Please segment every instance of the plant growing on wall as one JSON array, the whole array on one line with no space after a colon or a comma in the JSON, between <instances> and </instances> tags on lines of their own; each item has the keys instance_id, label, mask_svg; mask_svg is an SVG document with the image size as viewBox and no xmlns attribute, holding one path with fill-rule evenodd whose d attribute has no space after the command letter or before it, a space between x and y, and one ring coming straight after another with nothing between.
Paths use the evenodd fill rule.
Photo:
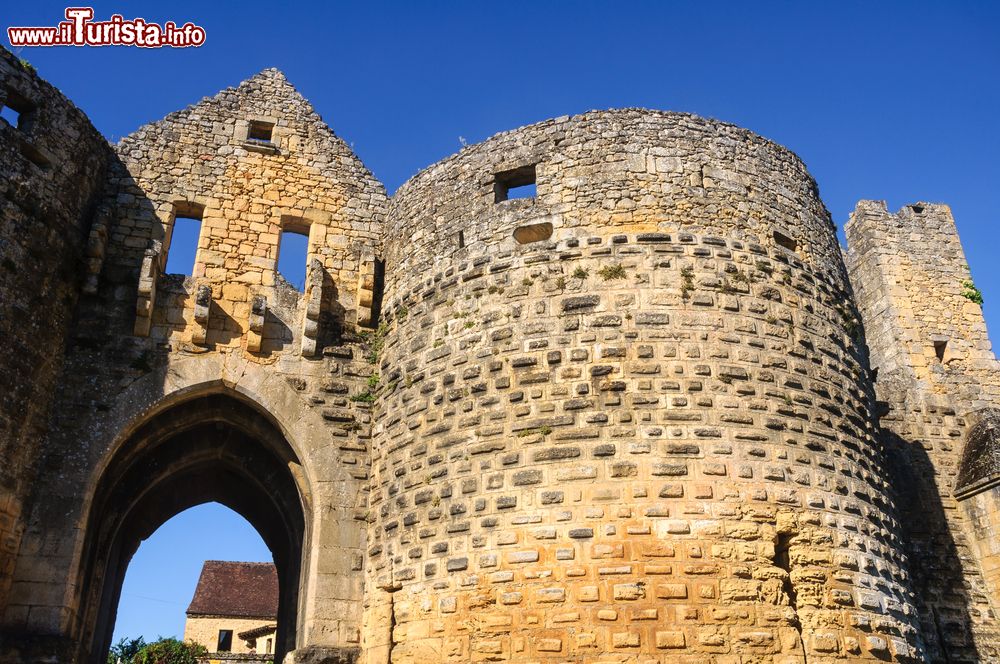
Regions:
<instances>
[{"instance_id":1,"label":"plant growing on wall","mask_svg":"<svg viewBox=\"0 0 1000 664\"><path fill-rule=\"evenodd\" d=\"M982 292L975 285L971 279L966 279L961 282L963 288L961 295L967 299L982 306L984 302Z\"/></svg>"}]
</instances>

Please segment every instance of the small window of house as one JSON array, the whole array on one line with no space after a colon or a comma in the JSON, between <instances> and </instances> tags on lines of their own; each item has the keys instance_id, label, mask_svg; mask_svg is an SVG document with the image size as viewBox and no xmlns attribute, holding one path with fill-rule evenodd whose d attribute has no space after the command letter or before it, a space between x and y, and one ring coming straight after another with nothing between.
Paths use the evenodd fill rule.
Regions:
<instances>
[{"instance_id":1,"label":"small window of house","mask_svg":"<svg viewBox=\"0 0 1000 664\"><path fill-rule=\"evenodd\" d=\"M533 164L515 169L496 173L494 181L494 188L495 204L508 200L522 198L534 198L536 194L536 166Z\"/></svg>"},{"instance_id":2,"label":"small window of house","mask_svg":"<svg viewBox=\"0 0 1000 664\"><path fill-rule=\"evenodd\" d=\"M282 218L282 230L279 241L277 269L279 274L290 284L300 291L304 291L304 286L307 269L309 224L298 218Z\"/></svg>"},{"instance_id":3,"label":"small window of house","mask_svg":"<svg viewBox=\"0 0 1000 664\"><path fill-rule=\"evenodd\" d=\"M177 204L167 251L166 273L188 276L192 276L200 238L203 210L201 206L188 203Z\"/></svg>"},{"instance_id":4,"label":"small window of house","mask_svg":"<svg viewBox=\"0 0 1000 664\"><path fill-rule=\"evenodd\" d=\"M232 648L232 642L233 630L219 630L217 652L230 652Z\"/></svg>"},{"instance_id":5,"label":"small window of house","mask_svg":"<svg viewBox=\"0 0 1000 664\"><path fill-rule=\"evenodd\" d=\"M268 638L267 640L266 638L266 649L265 654L271 654L272 652L273 642L272 638Z\"/></svg>"},{"instance_id":6,"label":"small window of house","mask_svg":"<svg viewBox=\"0 0 1000 664\"><path fill-rule=\"evenodd\" d=\"M272 143L272 136L274 124L269 122L259 121L251 121L248 130L248 140L268 144Z\"/></svg>"}]
</instances>

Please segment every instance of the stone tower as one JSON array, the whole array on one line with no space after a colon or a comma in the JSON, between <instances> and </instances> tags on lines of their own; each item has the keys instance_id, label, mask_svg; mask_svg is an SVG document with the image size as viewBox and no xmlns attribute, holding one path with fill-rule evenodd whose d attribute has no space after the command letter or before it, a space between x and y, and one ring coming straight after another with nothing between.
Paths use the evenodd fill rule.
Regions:
<instances>
[{"instance_id":1,"label":"stone tower","mask_svg":"<svg viewBox=\"0 0 1000 664\"><path fill-rule=\"evenodd\" d=\"M139 130L110 149L71 105L4 51L2 94L49 123L44 134L2 126L5 221L54 231L27 239L9 223L0 228L0 326L24 356L0 358L16 389L0 403L7 466L0 468L3 545L0 584L0 662L104 662L126 566L142 540L183 508L218 500L248 518L273 552L280 585L276 662L696 662L957 661L992 652L990 548L993 422L989 409L990 356L960 287L935 316L943 322L961 308L968 326L938 327L955 380L921 377L935 367L917 362L929 310L902 304L876 236L859 240L862 225L884 223L884 209L852 223L853 290L835 229L804 166L791 152L743 129L685 114L629 109L559 118L498 135L423 170L391 196L277 70L270 70ZM956 395L927 408L926 430L943 452L929 462L958 474L965 512L917 528L901 485L917 443L909 416L882 434L875 409L909 414L919 391ZM276 274L284 231L308 236L307 280L300 290ZM201 224L191 275L165 273L179 217ZM971 590L957 596L925 574L928 546ZM864 333L879 371L878 406ZM902 350L893 345L903 329L915 332ZM898 372L900 389L890 399L885 384ZM962 436L977 453L961 461ZM49 212L32 201L59 202Z\"/></svg>"},{"instance_id":2,"label":"stone tower","mask_svg":"<svg viewBox=\"0 0 1000 664\"><path fill-rule=\"evenodd\" d=\"M813 182L795 155L744 130L686 115L624 109L558 119L499 135L419 173L392 197L386 224L386 338L372 444L371 528L368 549L366 653L393 661L637 661L697 654L709 660L804 661L807 657L864 660L921 657L897 522L885 478L883 450L873 436L872 395L857 317L834 229ZM508 200L509 189L532 181L535 198Z\"/></svg>"},{"instance_id":3,"label":"stone tower","mask_svg":"<svg viewBox=\"0 0 1000 664\"><path fill-rule=\"evenodd\" d=\"M1000 395L1000 366L991 351L981 307L981 296L973 284L950 209L942 204L918 203L889 214L884 202L860 201L846 226L848 266L864 325L876 380L884 442L890 455L892 474L904 522L910 562L924 636L931 657L949 662L994 660L1000 656L995 611L998 594L998 495L995 486L1000 478L1000 429L996 427Z\"/></svg>"}]
</instances>

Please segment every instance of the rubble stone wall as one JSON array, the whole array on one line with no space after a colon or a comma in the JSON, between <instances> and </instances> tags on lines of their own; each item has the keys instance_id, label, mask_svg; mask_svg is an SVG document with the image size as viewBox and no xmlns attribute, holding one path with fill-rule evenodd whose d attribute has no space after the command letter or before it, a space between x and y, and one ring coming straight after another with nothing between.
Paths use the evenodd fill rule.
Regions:
<instances>
[{"instance_id":1,"label":"rubble stone wall","mask_svg":"<svg viewBox=\"0 0 1000 664\"><path fill-rule=\"evenodd\" d=\"M0 395L0 526L0 614L4 609L24 526L22 515L47 427L50 406L62 364L66 338L73 315L93 203L102 181L112 150L79 109L9 52L0 48L0 105L19 110L18 127L0 119L0 333L4 346L0 367L4 385Z\"/></svg>"},{"instance_id":2,"label":"rubble stone wall","mask_svg":"<svg viewBox=\"0 0 1000 664\"><path fill-rule=\"evenodd\" d=\"M923 654L880 442L873 437L872 391L857 319L833 226L802 163L788 151L739 128L686 115L624 109L561 118L495 136L419 173L394 195L386 224L386 332L374 426L364 652L369 662L630 660L657 657L699 657L706 661L799 661L909 659ZM523 184L534 167L536 197L502 200L503 183Z\"/></svg>"}]
</instances>

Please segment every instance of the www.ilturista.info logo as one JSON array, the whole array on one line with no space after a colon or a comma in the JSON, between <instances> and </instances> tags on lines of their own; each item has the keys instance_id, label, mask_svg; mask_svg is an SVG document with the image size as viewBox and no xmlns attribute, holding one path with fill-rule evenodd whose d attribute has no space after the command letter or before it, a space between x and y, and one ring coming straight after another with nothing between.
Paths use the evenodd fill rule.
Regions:
<instances>
[{"instance_id":1,"label":"www.ilturista.info logo","mask_svg":"<svg viewBox=\"0 0 1000 664\"><path fill-rule=\"evenodd\" d=\"M126 20L122 15L114 14L106 21L93 21L94 11L92 7L70 7L65 9L65 20L54 27L7 27L8 40L13 47L32 46L136 46L146 48L173 47L196 47L204 44L206 37L205 29L190 22L178 26L173 20L161 25L148 22L141 18Z\"/></svg>"}]
</instances>

